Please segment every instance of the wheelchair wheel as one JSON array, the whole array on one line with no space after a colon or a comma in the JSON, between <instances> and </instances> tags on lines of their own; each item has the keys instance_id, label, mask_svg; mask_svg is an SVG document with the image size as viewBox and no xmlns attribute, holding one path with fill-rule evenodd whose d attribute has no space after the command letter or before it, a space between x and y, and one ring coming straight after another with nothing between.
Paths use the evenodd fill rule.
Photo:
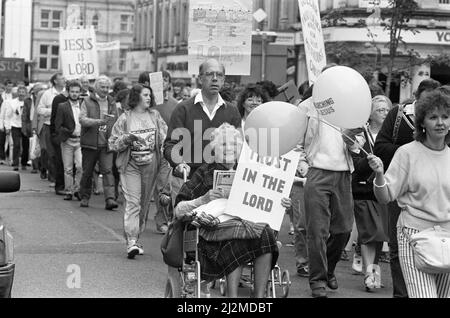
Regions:
<instances>
[{"instance_id":1,"label":"wheelchair wheel","mask_svg":"<svg viewBox=\"0 0 450 318\"><path fill-rule=\"evenodd\" d=\"M165 289L164 298L181 298L182 278L181 274L178 270L177 268L169 267L168 272L168 276Z\"/></svg>"},{"instance_id":2,"label":"wheelchair wheel","mask_svg":"<svg viewBox=\"0 0 450 318\"><path fill-rule=\"evenodd\" d=\"M289 272L288 270L284 270L281 277L281 286L282 292L281 297L283 298L287 298L289 293L289 289L291 284Z\"/></svg>"},{"instance_id":3,"label":"wheelchair wheel","mask_svg":"<svg viewBox=\"0 0 450 318\"><path fill-rule=\"evenodd\" d=\"M220 293L222 296L226 296L226 280L225 278L221 278L220 280L219 278L219 289Z\"/></svg>"}]
</instances>

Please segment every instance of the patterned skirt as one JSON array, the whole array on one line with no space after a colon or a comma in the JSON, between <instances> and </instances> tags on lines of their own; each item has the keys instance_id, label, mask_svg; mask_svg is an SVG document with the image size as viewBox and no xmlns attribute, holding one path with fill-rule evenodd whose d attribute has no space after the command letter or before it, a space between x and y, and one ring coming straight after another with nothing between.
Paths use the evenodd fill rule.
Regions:
<instances>
[{"instance_id":1,"label":"patterned skirt","mask_svg":"<svg viewBox=\"0 0 450 318\"><path fill-rule=\"evenodd\" d=\"M237 239L215 242L206 241L200 237L199 248L199 257L201 265L202 279L209 281L213 281L223 277L231 273L240 266L244 266L258 257L268 253L272 253L272 269L276 264L279 252L273 230L267 225L263 230L261 236L256 239Z\"/></svg>"}]
</instances>

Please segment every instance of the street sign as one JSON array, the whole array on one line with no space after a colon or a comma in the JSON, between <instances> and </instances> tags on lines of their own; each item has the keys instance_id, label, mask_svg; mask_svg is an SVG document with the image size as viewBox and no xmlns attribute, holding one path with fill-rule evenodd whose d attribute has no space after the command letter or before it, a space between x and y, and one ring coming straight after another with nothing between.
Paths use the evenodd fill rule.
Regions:
<instances>
[{"instance_id":1,"label":"street sign","mask_svg":"<svg viewBox=\"0 0 450 318\"><path fill-rule=\"evenodd\" d=\"M11 80L12 81L24 81L25 61L24 59L12 58L8 58L0 57L0 79L3 81L7 79Z\"/></svg>"}]
</instances>

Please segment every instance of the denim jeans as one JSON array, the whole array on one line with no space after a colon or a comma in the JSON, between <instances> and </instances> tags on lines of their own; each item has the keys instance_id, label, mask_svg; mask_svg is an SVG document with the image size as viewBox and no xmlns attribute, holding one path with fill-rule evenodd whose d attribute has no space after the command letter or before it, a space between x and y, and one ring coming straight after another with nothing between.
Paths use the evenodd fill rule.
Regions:
<instances>
[{"instance_id":1,"label":"denim jeans","mask_svg":"<svg viewBox=\"0 0 450 318\"><path fill-rule=\"evenodd\" d=\"M65 189L66 193L73 194L79 191L82 174L82 158L81 147L79 138L71 138L66 141L61 143L61 148L62 156L64 167L64 179ZM75 163L76 174L74 179L74 173L73 169Z\"/></svg>"},{"instance_id":2,"label":"denim jeans","mask_svg":"<svg viewBox=\"0 0 450 318\"><path fill-rule=\"evenodd\" d=\"M304 193L304 189L303 185L294 183L291 192L290 197L292 201L292 212L291 221L294 226L294 244L296 267L298 268L305 265L308 265L308 257L306 237L305 209Z\"/></svg>"},{"instance_id":3,"label":"denim jeans","mask_svg":"<svg viewBox=\"0 0 450 318\"><path fill-rule=\"evenodd\" d=\"M92 179L96 163L99 163L100 172L102 175L105 200L111 199L115 200L115 192L114 188L115 180L112 172L113 160L113 152L108 152L106 148L100 148L96 150L86 148L82 148L82 168L83 172L80 184L80 194L83 199L89 200L92 193Z\"/></svg>"},{"instance_id":4,"label":"denim jeans","mask_svg":"<svg viewBox=\"0 0 450 318\"><path fill-rule=\"evenodd\" d=\"M389 242L390 266L391 270L391 274L393 286L393 298L408 298L407 288L406 285L401 267L399 257L399 253L397 233L397 224L399 217L401 213L401 210L396 201L388 203L388 220Z\"/></svg>"},{"instance_id":5,"label":"denim jeans","mask_svg":"<svg viewBox=\"0 0 450 318\"><path fill-rule=\"evenodd\" d=\"M138 240L141 233L145 230L151 203L151 198L154 193L157 175L157 164L154 162L147 165L138 165L132 160L130 160L125 170L125 172L120 175L122 188L125 200L124 223L124 232L128 247L134 245Z\"/></svg>"},{"instance_id":6,"label":"denim jeans","mask_svg":"<svg viewBox=\"0 0 450 318\"><path fill-rule=\"evenodd\" d=\"M333 277L336 266L340 259L341 253L347 242L351 232L354 218L353 213L353 201L351 187L351 176L349 171L341 172L336 172L313 168L310 168L307 174L307 179L304 196L305 200L305 212L307 228L307 238L309 261L309 281L311 289L321 287L325 287L329 278Z\"/></svg>"},{"instance_id":7,"label":"denim jeans","mask_svg":"<svg viewBox=\"0 0 450 318\"><path fill-rule=\"evenodd\" d=\"M21 163L22 167L26 167L29 157L29 138L22 133L21 128L11 127L11 133L13 140L13 166L18 168L19 164L19 155L21 158Z\"/></svg>"}]
</instances>

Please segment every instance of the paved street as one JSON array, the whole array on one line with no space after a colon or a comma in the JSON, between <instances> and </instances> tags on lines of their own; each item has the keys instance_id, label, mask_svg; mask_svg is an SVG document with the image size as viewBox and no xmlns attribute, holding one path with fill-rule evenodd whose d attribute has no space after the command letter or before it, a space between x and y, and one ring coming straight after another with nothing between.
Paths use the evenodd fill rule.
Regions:
<instances>
[{"instance_id":1,"label":"paved street","mask_svg":"<svg viewBox=\"0 0 450 318\"><path fill-rule=\"evenodd\" d=\"M67 202L55 194L47 181L40 180L39 175L33 175L28 171L21 173L21 191L13 194L0 194L0 213L15 238L15 256L16 270L12 294L14 298L27 297L125 297L162 297L166 280L167 267L163 264L159 246L162 236L155 233L155 226L151 219L142 239L146 254L133 260L126 259L125 245L122 235L122 215L120 211L112 212L104 210L103 196L93 196L88 210L80 208L78 201ZM330 298L350 298L391 297L392 289L388 264L382 263L382 282L386 287L370 294L364 291L362 281L364 276L352 275L351 262L340 262L337 273L340 288L334 292L330 292ZM285 244L280 253L279 266L290 271L292 284L289 297L310 297L307 279L296 276L292 248L285 245L292 239L287 233L289 224L287 215L279 239ZM79 268L81 275L81 288L69 288L67 283L74 268ZM216 288L211 296L220 297ZM10 167L1 166L0 170L9 170ZM242 290L242 296L249 294L246 290Z\"/></svg>"}]
</instances>

